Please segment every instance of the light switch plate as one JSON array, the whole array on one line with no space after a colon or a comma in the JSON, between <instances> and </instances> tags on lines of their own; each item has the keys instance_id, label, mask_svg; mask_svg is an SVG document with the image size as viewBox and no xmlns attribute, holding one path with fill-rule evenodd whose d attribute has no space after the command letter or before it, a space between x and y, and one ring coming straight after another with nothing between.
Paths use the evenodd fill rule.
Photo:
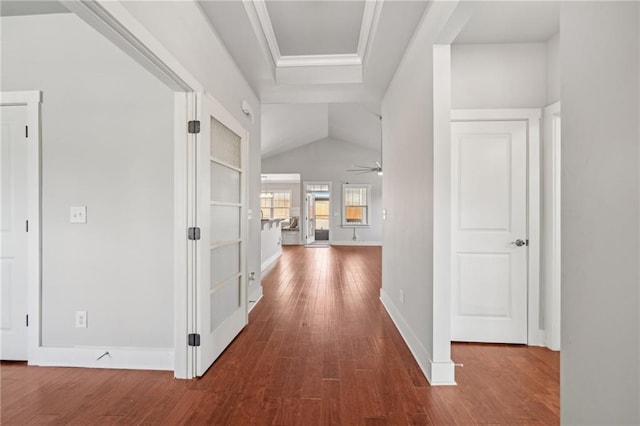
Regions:
<instances>
[{"instance_id":1,"label":"light switch plate","mask_svg":"<svg viewBox=\"0 0 640 426\"><path fill-rule=\"evenodd\" d=\"M87 223L87 210L86 206L70 206L70 223L79 224L83 224Z\"/></svg>"}]
</instances>

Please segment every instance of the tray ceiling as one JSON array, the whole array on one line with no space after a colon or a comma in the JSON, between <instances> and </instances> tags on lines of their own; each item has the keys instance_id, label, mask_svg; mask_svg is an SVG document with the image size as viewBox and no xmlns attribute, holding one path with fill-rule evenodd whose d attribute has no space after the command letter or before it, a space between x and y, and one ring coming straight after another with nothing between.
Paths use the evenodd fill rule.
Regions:
<instances>
[{"instance_id":1,"label":"tray ceiling","mask_svg":"<svg viewBox=\"0 0 640 426\"><path fill-rule=\"evenodd\" d=\"M293 2L273 1L265 1L266 6L280 52L282 56L352 54L358 54L358 44L364 13L365 1L305 1Z\"/></svg>"},{"instance_id":2,"label":"tray ceiling","mask_svg":"<svg viewBox=\"0 0 640 426\"><path fill-rule=\"evenodd\" d=\"M427 1L379 0L305 0L285 1L269 0L215 1L199 0L203 11L263 103L379 102L427 6Z\"/></svg>"}]
</instances>

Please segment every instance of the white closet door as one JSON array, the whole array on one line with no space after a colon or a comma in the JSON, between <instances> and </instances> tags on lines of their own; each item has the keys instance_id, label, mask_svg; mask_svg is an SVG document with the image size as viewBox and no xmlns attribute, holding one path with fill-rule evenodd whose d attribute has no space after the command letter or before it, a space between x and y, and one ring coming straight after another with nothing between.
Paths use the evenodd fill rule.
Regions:
<instances>
[{"instance_id":1,"label":"white closet door","mask_svg":"<svg viewBox=\"0 0 640 426\"><path fill-rule=\"evenodd\" d=\"M454 122L452 129L452 340L478 342L527 343L527 126L525 122Z\"/></svg>"},{"instance_id":2,"label":"white closet door","mask_svg":"<svg viewBox=\"0 0 640 426\"><path fill-rule=\"evenodd\" d=\"M0 185L1 198L0 215L1 242L0 253L0 360L27 360L28 350L28 338L26 322L27 306L27 250L28 246L26 225L27 213L27 139L25 133L25 128L27 121L27 108L23 106L2 106L1 114Z\"/></svg>"}]
</instances>

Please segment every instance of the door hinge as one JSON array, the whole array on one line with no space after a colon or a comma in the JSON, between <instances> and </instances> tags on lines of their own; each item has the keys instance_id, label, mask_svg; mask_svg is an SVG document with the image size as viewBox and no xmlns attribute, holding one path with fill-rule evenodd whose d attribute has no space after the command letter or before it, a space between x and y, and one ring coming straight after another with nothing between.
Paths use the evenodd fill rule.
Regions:
<instances>
[{"instance_id":1,"label":"door hinge","mask_svg":"<svg viewBox=\"0 0 640 426\"><path fill-rule=\"evenodd\" d=\"M26 232L29 232L29 222L30 221L26 220Z\"/></svg>"},{"instance_id":2,"label":"door hinge","mask_svg":"<svg viewBox=\"0 0 640 426\"><path fill-rule=\"evenodd\" d=\"M200 334L193 333L195 334L188 334L188 346L196 347L200 346Z\"/></svg>"},{"instance_id":3,"label":"door hinge","mask_svg":"<svg viewBox=\"0 0 640 426\"><path fill-rule=\"evenodd\" d=\"M29 136L29 128L27 124L25 127L25 137L28 138Z\"/></svg>"},{"instance_id":4,"label":"door hinge","mask_svg":"<svg viewBox=\"0 0 640 426\"><path fill-rule=\"evenodd\" d=\"M26 327L30 326L29 325L29 316L27 313L26 318Z\"/></svg>"},{"instance_id":5,"label":"door hinge","mask_svg":"<svg viewBox=\"0 0 640 426\"><path fill-rule=\"evenodd\" d=\"M189 228L188 229L188 239L191 240L200 240L200 228L198 227L191 227Z\"/></svg>"},{"instance_id":6,"label":"door hinge","mask_svg":"<svg viewBox=\"0 0 640 426\"><path fill-rule=\"evenodd\" d=\"M188 122L188 133L192 134L196 134L200 133L200 121L198 120L193 120Z\"/></svg>"},{"instance_id":7,"label":"door hinge","mask_svg":"<svg viewBox=\"0 0 640 426\"><path fill-rule=\"evenodd\" d=\"M529 239L526 239L525 241L525 245L528 246L529 246Z\"/></svg>"}]
</instances>

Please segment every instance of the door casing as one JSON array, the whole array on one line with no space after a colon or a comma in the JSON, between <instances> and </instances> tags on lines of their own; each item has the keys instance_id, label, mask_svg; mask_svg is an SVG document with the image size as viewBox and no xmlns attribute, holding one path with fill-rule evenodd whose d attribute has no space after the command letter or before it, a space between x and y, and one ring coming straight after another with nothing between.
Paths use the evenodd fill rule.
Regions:
<instances>
[{"instance_id":1,"label":"door casing","mask_svg":"<svg viewBox=\"0 0 640 426\"><path fill-rule=\"evenodd\" d=\"M328 244L331 245L332 237L333 231L332 233L333 213L332 214L333 207L333 203L332 182L326 181L305 181L301 183L303 189L301 192L301 196L303 200L304 205L303 205L305 216L308 210L306 193L308 193L307 186L310 185L328 185L330 213L329 211L329 237ZM305 245L306 243L306 235L305 237ZM306 220L305 225L306 227Z\"/></svg>"},{"instance_id":2,"label":"door casing","mask_svg":"<svg viewBox=\"0 0 640 426\"><path fill-rule=\"evenodd\" d=\"M527 237L529 241L527 283L528 306L527 325L527 344L534 346L544 346L546 341L544 331L540 329L539 323L540 319L540 188L541 184L540 169L540 131L541 109L490 109L484 110L460 109L451 111L451 121L527 121L528 156L527 161ZM439 158L435 158L434 161L446 161L451 164L451 156L442 150ZM441 259L447 259L447 264L451 264L452 252L449 248L448 253L441 253ZM448 199L450 199L450 182L445 183L434 181L434 187L444 183L449 190ZM434 241L434 251L439 246L438 241ZM449 218L452 213L449 204ZM450 247L450 240L445 246Z\"/></svg>"}]
</instances>

